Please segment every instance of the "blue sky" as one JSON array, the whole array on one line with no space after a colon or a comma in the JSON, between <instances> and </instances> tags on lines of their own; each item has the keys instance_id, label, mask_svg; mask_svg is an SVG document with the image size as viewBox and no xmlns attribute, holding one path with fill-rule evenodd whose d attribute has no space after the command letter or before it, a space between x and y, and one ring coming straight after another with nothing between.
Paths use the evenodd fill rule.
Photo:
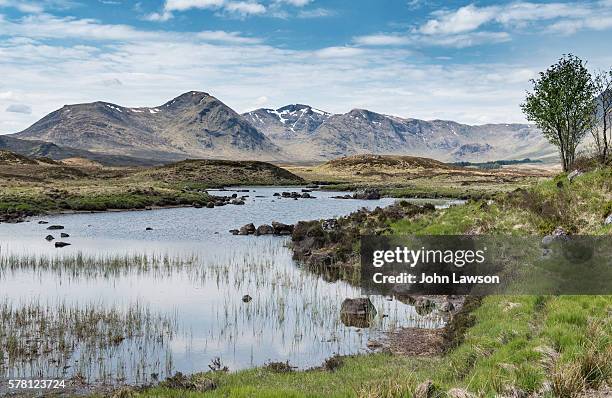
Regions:
<instances>
[{"instance_id":1,"label":"blue sky","mask_svg":"<svg viewBox=\"0 0 612 398\"><path fill-rule=\"evenodd\" d=\"M241 113L259 107L278 107L291 103L305 103L332 112L346 112L353 108L365 108L386 114L426 119L448 119L472 124L525 121L518 106L531 79L562 55L571 52L587 60L591 69L612 67L612 0L580 1L446 1L405 0L353 1L325 0L167 0L145 1L102 0L32 0L22 1L0 0L0 133L18 132L49 112L65 104L103 100L127 106L156 106L188 90L208 91Z\"/></svg>"}]
</instances>

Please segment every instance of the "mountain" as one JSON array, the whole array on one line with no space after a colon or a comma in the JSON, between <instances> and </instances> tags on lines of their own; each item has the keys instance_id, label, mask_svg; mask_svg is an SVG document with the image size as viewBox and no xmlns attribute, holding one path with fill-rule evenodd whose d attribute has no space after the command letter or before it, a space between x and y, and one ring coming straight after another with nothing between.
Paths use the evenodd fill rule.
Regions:
<instances>
[{"instance_id":1,"label":"mountain","mask_svg":"<svg viewBox=\"0 0 612 398\"><path fill-rule=\"evenodd\" d=\"M181 95L162 105L151 108L129 108L106 102L98 102L65 106L49 114L25 130L12 136L19 139L47 141L58 145L100 153L170 161L194 157L206 158L259 159L275 160L283 157L280 149L241 116L216 98L204 92L191 91Z\"/></svg>"},{"instance_id":2,"label":"mountain","mask_svg":"<svg viewBox=\"0 0 612 398\"><path fill-rule=\"evenodd\" d=\"M311 160L326 160L356 154L364 154L369 153L420 156L446 161L482 161L519 158L546 159L556 157L556 151L544 138L534 126L525 124L505 124L467 125L450 121L438 120L429 121L385 115L362 109L354 109L344 114L330 114L305 105L292 105L275 110L259 109L243 115L272 140L283 147L294 159Z\"/></svg>"},{"instance_id":3,"label":"mountain","mask_svg":"<svg viewBox=\"0 0 612 398\"><path fill-rule=\"evenodd\" d=\"M502 124L470 125L444 120L421 120L387 115L357 108L343 114L332 114L304 104L289 105L276 109L259 109L240 115L214 97L202 92L189 91L158 107L129 108L106 102L98 102L65 106L49 114L25 130L10 137L35 142L41 152L86 151L86 155L74 154L70 157L84 157L105 163L96 158L102 156L128 157L156 162L169 162L190 158L210 158L310 162L366 153L426 157L448 162L505 160L528 158L542 160L557 158L556 151L531 124ZM31 156L33 148L16 152ZM66 157L58 153L55 158Z\"/></svg>"},{"instance_id":4,"label":"mountain","mask_svg":"<svg viewBox=\"0 0 612 398\"><path fill-rule=\"evenodd\" d=\"M153 159L148 159L116 155L108 155L67 147L62 147L52 143L43 141L18 139L11 136L4 135L0 135L0 150L10 151L16 154L32 158L49 158L55 160L62 160L74 158L82 158L94 161L106 166L149 166L158 165L163 162L157 161Z\"/></svg>"}]
</instances>

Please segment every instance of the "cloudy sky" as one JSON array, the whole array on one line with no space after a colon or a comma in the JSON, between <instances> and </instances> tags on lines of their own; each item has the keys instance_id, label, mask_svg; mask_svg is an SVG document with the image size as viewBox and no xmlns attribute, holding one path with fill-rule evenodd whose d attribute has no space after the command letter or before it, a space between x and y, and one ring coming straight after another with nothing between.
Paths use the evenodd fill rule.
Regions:
<instances>
[{"instance_id":1,"label":"cloudy sky","mask_svg":"<svg viewBox=\"0 0 612 398\"><path fill-rule=\"evenodd\" d=\"M612 67L612 0L562 2L486 1L364 0L351 1L329 0L58 0L24 1L0 0L0 134L17 132L64 104L102 100L126 106L157 106L188 90L206 91L240 112L260 107L278 107L291 103L305 103L332 112L346 112L353 108L364 108L387 114L426 119L449 119L473 124L524 121L518 106L532 77L569 51L587 60L591 69Z\"/></svg>"}]
</instances>

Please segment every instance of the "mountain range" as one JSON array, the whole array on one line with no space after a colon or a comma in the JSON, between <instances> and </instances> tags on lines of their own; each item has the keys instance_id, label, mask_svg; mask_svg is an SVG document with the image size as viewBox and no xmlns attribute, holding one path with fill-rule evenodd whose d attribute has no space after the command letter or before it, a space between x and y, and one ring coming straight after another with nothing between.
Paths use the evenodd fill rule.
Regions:
<instances>
[{"instance_id":1,"label":"mountain range","mask_svg":"<svg viewBox=\"0 0 612 398\"><path fill-rule=\"evenodd\" d=\"M363 109L355 109L343 114L334 114L303 104L288 105L277 109L259 109L240 115L215 97L203 92L189 91L160 106L131 108L105 102L67 105L51 113L21 132L6 137L17 147L16 142L24 141L38 145L49 144L58 147L49 157L58 156L62 148L74 153L81 151L82 157L101 156L126 157L161 162L167 162L190 158L252 159L284 162L291 161L298 162L321 161L348 155L370 153L422 156L444 161L480 161L527 158L546 159L556 157L556 152L535 127L525 124L505 124L467 125L451 121L437 120L429 121L386 115Z\"/></svg>"}]
</instances>

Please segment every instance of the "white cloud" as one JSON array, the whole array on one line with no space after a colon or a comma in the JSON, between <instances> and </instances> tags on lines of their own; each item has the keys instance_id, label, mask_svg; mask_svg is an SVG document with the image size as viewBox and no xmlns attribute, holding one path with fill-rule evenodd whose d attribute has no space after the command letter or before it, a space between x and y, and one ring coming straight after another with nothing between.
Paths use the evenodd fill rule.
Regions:
<instances>
[{"instance_id":1,"label":"white cloud","mask_svg":"<svg viewBox=\"0 0 612 398\"><path fill-rule=\"evenodd\" d=\"M314 8L316 9L305 10L301 10L297 13L298 18L318 18L327 17L335 15L335 12L329 9L323 8Z\"/></svg>"},{"instance_id":2,"label":"white cloud","mask_svg":"<svg viewBox=\"0 0 612 398\"><path fill-rule=\"evenodd\" d=\"M222 11L224 14L235 15L242 17L253 15L260 15L266 13L266 7L254 0L244 1L214 0L166 0L163 10L146 15L144 19L157 22L163 22L173 18L175 12L186 11L192 9L209 9Z\"/></svg>"},{"instance_id":3,"label":"white cloud","mask_svg":"<svg viewBox=\"0 0 612 398\"><path fill-rule=\"evenodd\" d=\"M277 0L277 3L284 3L289 4L296 7L303 7L307 5L313 1L311 0Z\"/></svg>"},{"instance_id":4,"label":"white cloud","mask_svg":"<svg viewBox=\"0 0 612 398\"><path fill-rule=\"evenodd\" d=\"M354 42L359 45L372 46L380 46L403 45L413 43L413 40L406 36L402 36L398 34L372 34L374 35L359 36L354 38Z\"/></svg>"},{"instance_id":5,"label":"white cloud","mask_svg":"<svg viewBox=\"0 0 612 398\"><path fill-rule=\"evenodd\" d=\"M225 3L225 0L167 0L164 9L168 11L183 11L194 8L202 9L222 7Z\"/></svg>"},{"instance_id":6,"label":"white cloud","mask_svg":"<svg viewBox=\"0 0 612 398\"><path fill-rule=\"evenodd\" d=\"M487 7L479 8L473 5L469 5L452 12L448 12L438 13L438 17L427 22L419 28L419 32L430 35L437 34L453 34L466 32L474 30L478 28L483 24L493 19L499 10L495 7Z\"/></svg>"},{"instance_id":7,"label":"white cloud","mask_svg":"<svg viewBox=\"0 0 612 398\"><path fill-rule=\"evenodd\" d=\"M262 14L266 12L266 7L261 4L254 2L236 1L238 2L229 2L224 6L224 10L230 13L234 13L243 16Z\"/></svg>"},{"instance_id":8,"label":"white cloud","mask_svg":"<svg viewBox=\"0 0 612 398\"><path fill-rule=\"evenodd\" d=\"M361 49L352 47L329 47L318 50L314 53L317 57L330 59L335 58L342 58L353 57L358 56L364 54L365 51Z\"/></svg>"},{"instance_id":9,"label":"white cloud","mask_svg":"<svg viewBox=\"0 0 612 398\"><path fill-rule=\"evenodd\" d=\"M420 33L427 35L445 35L460 34L475 31L488 24L495 24L502 28L522 28L526 27L551 31L569 33L582 29L604 30L610 27L612 16L609 0L599 2L547 3L515 2L504 5L498 5L479 7L472 4L465 6L453 11L439 11L432 13L433 17L416 29ZM539 23L533 27L527 25L535 22ZM546 23L551 24L550 28L546 29Z\"/></svg>"},{"instance_id":10,"label":"white cloud","mask_svg":"<svg viewBox=\"0 0 612 398\"><path fill-rule=\"evenodd\" d=\"M31 114L32 110L30 106L23 104L11 104L6 108L6 112L18 113L27 114Z\"/></svg>"}]
</instances>

